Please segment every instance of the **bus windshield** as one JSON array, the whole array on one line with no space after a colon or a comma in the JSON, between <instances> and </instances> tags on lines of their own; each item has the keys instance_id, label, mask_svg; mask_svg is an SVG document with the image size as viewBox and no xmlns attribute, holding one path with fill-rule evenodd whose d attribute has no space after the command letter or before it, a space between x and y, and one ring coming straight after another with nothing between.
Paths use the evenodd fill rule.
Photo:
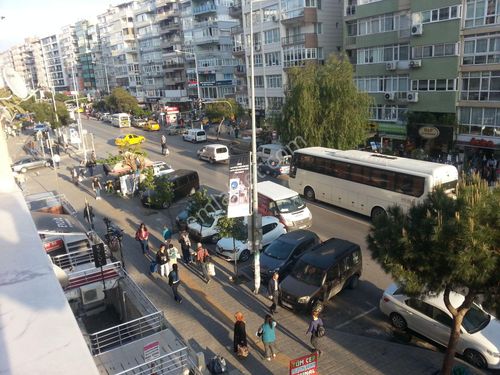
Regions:
<instances>
[{"instance_id":1,"label":"bus windshield","mask_svg":"<svg viewBox=\"0 0 500 375\"><path fill-rule=\"evenodd\" d=\"M305 206L305 204L302 199L299 195L295 195L297 196L276 201L276 204L278 209L280 213L284 213L293 212L303 209Z\"/></svg>"}]
</instances>

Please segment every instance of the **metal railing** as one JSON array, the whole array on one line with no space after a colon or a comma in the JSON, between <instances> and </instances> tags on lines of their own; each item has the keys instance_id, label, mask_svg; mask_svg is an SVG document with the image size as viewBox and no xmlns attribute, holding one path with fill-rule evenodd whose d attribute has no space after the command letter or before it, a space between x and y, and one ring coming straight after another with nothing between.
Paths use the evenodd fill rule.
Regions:
<instances>
[{"instance_id":1,"label":"metal railing","mask_svg":"<svg viewBox=\"0 0 500 375\"><path fill-rule=\"evenodd\" d=\"M193 7L192 10L192 14L195 15L201 14L209 12L213 12L217 10L217 8L215 4L211 3L207 3L205 4L197 7Z\"/></svg>"},{"instance_id":2,"label":"metal railing","mask_svg":"<svg viewBox=\"0 0 500 375\"><path fill-rule=\"evenodd\" d=\"M164 312L158 311L157 312L144 316L98 332L89 335L91 354L97 355L113 348L144 337L149 336L154 333L160 331L165 327L166 323L163 313Z\"/></svg>"},{"instance_id":3,"label":"metal railing","mask_svg":"<svg viewBox=\"0 0 500 375\"><path fill-rule=\"evenodd\" d=\"M155 375L180 374L179 370L190 369L190 374L201 375L203 374L197 367L189 355L189 349L185 347L175 351L161 356L155 359L116 374L117 375Z\"/></svg>"},{"instance_id":4,"label":"metal railing","mask_svg":"<svg viewBox=\"0 0 500 375\"><path fill-rule=\"evenodd\" d=\"M93 283L102 281L108 279L112 279L117 277L124 273L120 262L113 262L115 263L110 263L102 267L102 273L100 268L96 268L94 267L69 274L69 284L63 289L67 290L79 287Z\"/></svg>"},{"instance_id":5,"label":"metal railing","mask_svg":"<svg viewBox=\"0 0 500 375\"><path fill-rule=\"evenodd\" d=\"M63 269L68 269L84 264L89 263L93 263L94 259L93 257L93 253L91 249L80 251L51 257L53 264L54 264Z\"/></svg>"}]
</instances>

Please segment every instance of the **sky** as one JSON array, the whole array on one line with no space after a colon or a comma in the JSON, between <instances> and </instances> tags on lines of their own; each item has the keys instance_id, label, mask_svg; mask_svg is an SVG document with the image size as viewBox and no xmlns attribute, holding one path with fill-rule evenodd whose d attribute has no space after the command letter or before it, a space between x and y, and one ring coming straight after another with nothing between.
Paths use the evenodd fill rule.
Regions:
<instances>
[{"instance_id":1,"label":"sky","mask_svg":"<svg viewBox=\"0 0 500 375\"><path fill-rule=\"evenodd\" d=\"M15 45L22 44L25 37L35 36L40 37L44 37L59 32L62 27L83 19L91 19L98 15L103 13L111 5L115 5L126 1L106 0L0 0L0 35L0 52L4 51Z\"/></svg>"}]
</instances>

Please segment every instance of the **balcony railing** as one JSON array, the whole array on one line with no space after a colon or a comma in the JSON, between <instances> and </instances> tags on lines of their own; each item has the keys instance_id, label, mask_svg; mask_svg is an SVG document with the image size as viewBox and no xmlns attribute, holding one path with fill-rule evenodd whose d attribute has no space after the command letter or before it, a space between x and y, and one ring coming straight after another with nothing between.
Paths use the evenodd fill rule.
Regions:
<instances>
[{"instance_id":1,"label":"balcony railing","mask_svg":"<svg viewBox=\"0 0 500 375\"><path fill-rule=\"evenodd\" d=\"M79 251L61 255L51 257L53 264L54 264L63 269L70 269L75 267L79 265L88 264L89 266L93 265L94 260L93 253L91 249L86 249L88 250ZM106 257L109 259L110 255L109 251L106 246Z\"/></svg>"},{"instance_id":2,"label":"balcony railing","mask_svg":"<svg viewBox=\"0 0 500 375\"><path fill-rule=\"evenodd\" d=\"M158 311L156 312L124 323L95 333L89 335L91 354L97 355L113 348L150 335L161 330L167 325L162 312Z\"/></svg>"},{"instance_id":3,"label":"balcony railing","mask_svg":"<svg viewBox=\"0 0 500 375\"><path fill-rule=\"evenodd\" d=\"M245 65L238 65L234 67L234 73L237 75L245 75L246 73L246 69Z\"/></svg>"},{"instance_id":4,"label":"balcony railing","mask_svg":"<svg viewBox=\"0 0 500 375\"><path fill-rule=\"evenodd\" d=\"M238 45L233 47L233 53L244 53L245 51L245 50L244 46L240 45Z\"/></svg>"},{"instance_id":5,"label":"balcony railing","mask_svg":"<svg viewBox=\"0 0 500 375\"><path fill-rule=\"evenodd\" d=\"M202 6L193 7L192 12L193 15L197 15L206 13L215 12L217 11L217 8L215 4L211 3L206 3L208 4L200 5Z\"/></svg>"},{"instance_id":6,"label":"balcony railing","mask_svg":"<svg viewBox=\"0 0 500 375\"><path fill-rule=\"evenodd\" d=\"M69 284L63 289L68 290L76 288L97 282L101 282L105 280L117 278L123 272L120 262L114 262L106 265L102 267L102 271L94 267L80 271L69 274Z\"/></svg>"}]
</instances>

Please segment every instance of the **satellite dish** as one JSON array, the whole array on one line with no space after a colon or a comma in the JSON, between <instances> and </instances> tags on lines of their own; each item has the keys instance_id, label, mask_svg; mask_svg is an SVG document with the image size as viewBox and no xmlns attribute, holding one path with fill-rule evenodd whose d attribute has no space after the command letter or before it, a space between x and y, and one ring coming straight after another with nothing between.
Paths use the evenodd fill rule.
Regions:
<instances>
[{"instance_id":1,"label":"satellite dish","mask_svg":"<svg viewBox=\"0 0 500 375\"><path fill-rule=\"evenodd\" d=\"M24 80L19 73L10 67L4 67L3 72L3 79L5 83L9 88L13 94L22 99L26 99L28 97L29 93Z\"/></svg>"}]
</instances>

